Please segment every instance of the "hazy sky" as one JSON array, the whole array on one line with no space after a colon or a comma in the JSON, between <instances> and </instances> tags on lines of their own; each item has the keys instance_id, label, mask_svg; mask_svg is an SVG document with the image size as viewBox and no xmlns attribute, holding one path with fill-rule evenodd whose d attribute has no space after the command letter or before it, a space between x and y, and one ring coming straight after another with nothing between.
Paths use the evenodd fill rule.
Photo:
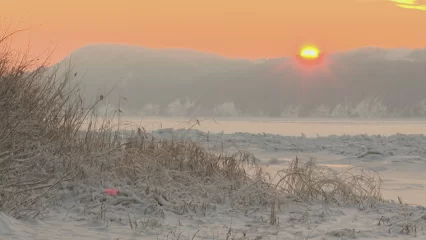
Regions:
<instances>
[{"instance_id":1,"label":"hazy sky","mask_svg":"<svg viewBox=\"0 0 426 240\"><path fill-rule=\"evenodd\" d=\"M303 43L314 43L327 52L345 50L367 46L376 46L389 48L398 47L426 47L426 33L423 29L426 19L426 1L401 0L234 0L81 0L1 0L0 14L4 22L23 27L33 27L30 31L20 35L15 42L16 46L27 46L29 39L33 49L40 51L57 46L52 58L53 62L59 60L72 51L84 45L94 43L124 43L159 48L169 47L188 48L218 53L225 56L255 58L284 56L296 54Z\"/></svg>"}]
</instances>

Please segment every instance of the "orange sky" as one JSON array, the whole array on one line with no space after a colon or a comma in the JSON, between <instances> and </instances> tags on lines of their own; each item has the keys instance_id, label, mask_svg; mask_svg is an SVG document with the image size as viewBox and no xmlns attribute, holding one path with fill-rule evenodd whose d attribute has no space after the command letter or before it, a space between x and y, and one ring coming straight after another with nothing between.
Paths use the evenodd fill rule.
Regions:
<instances>
[{"instance_id":1,"label":"orange sky","mask_svg":"<svg viewBox=\"0 0 426 240\"><path fill-rule=\"evenodd\" d=\"M255 58L295 55L303 43L312 42L319 46L323 51L330 52L369 46L394 47L426 47L426 33L423 29L426 22L426 12L420 9L422 4L426 5L426 1L398 0L238 0L76 0L0 0L0 14L6 23L11 23L20 27L32 27L31 30L19 35L15 40L15 46L26 47L30 40L33 50L40 52L57 46L51 61L59 60L74 50L84 45L94 43L124 43L159 48L168 47L189 48L218 53L225 56Z\"/></svg>"}]
</instances>

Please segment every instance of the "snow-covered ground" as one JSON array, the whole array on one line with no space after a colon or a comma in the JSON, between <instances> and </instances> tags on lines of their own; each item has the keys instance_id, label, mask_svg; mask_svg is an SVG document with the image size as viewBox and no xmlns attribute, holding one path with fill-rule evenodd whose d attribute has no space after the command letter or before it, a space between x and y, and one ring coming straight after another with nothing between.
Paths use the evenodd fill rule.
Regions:
<instances>
[{"instance_id":1,"label":"snow-covered ground","mask_svg":"<svg viewBox=\"0 0 426 240\"><path fill-rule=\"evenodd\" d=\"M320 203L307 206L295 202L281 208L277 212L278 224L273 226L269 224L270 209L254 208L236 211L226 206L219 206L213 210L209 208L205 214L192 212L184 215L178 215L169 211L164 212L164 216L148 217L143 213L143 209L135 204L125 207L121 205L108 204L104 212L99 209L90 216L84 213L85 209L68 203L66 208L56 208L52 209L49 217L43 221L35 220L26 221L16 220L4 214L0 214L0 239L80 239L84 240L103 239L145 239L149 240L166 239L282 239L318 239L411 239L416 236L420 239L424 239L426 235L426 208L418 206L405 206L393 203L378 204L372 208L348 207L327 207Z\"/></svg>"},{"instance_id":2,"label":"snow-covered ground","mask_svg":"<svg viewBox=\"0 0 426 240\"><path fill-rule=\"evenodd\" d=\"M191 130L172 131L170 128L152 133L157 137L166 138L181 138L199 142L211 151L220 152L248 151L254 154L259 161L271 174L287 166L291 159L297 156L303 160L314 158L318 164L330 166L338 171L353 166L367 166L379 172L383 180L383 189L384 197L393 201L378 203L373 206L355 205L346 206L330 205L315 202L308 204L289 198L287 203L277 210L278 223L274 225L268 224L272 209L259 207L248 207L244 209L231 208L229 203L215 204L207 202L201 203L189 203L187 212L181 213L170 208L166 204L160 208L152 208L149 201L137 196L142 189L122 188L119 196L107 196L103 192L105 186L96 188L79 185L64 188L62 193L64 198L56 207L48 207L47 218L40 220L17 220L0 213L0 239L149 239L210 239L214 240L239 239L410 239L416 236L420 239L426 239L426 162L426 136L420 135L366 136L333 136L309 138L304 136L293 137L265 134L236 133L232 134L214 134ZM106 200L96 204L89 201L101 198ZM398 195L402 200L404 204L398 204ZM193 208L191 204L199 206Z\"/></svg>"}]
</instances>

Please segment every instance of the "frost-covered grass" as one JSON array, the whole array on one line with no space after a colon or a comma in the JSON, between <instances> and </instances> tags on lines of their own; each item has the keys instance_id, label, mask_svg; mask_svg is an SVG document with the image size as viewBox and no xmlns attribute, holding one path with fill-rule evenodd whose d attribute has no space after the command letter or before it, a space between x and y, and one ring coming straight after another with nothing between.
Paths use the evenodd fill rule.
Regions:
<instances>
[{"instance_id":1,"label":"frost-covered grass","mask_svg":"<svg viewBox=\"0 0 426 240\"><path fill-rule=\"evenodd\" d=\"M8 47L8 42L13 34L7 34L1 40L2 51L0 57L0 105L3 115L0 122L0 210L16 217L28 216L36 217L58 199L58 193L77 182L95 187L107 182L114 183L118 181L126 185L142 187L141 194L153 191L152 197L158 206L184 207L183 199L189 201L202 197L212 202L220 202L235 191L247 186L257 186L247 175L243 166L250 165L250 154L244 153L229 155L215 155L208 152L194 142L170 141L157 141L141 130L130 141L122 142L115 126L111 124L111 117L97 117L94 110L97 104L108 96L100 96L95 103L87 107L80 96L77 85L71 85L77 73L70 72L62 77L45 71L43 67L34 68L35 61L31 61L24 56L16 62L16 57ZM91 199L96 202L96 196Z\"/></svg>"},{"instance_id":2,"label":"frost-covered grass","mask_svg":"<svg viewBox=\"0 0 426 240\"><path fill-rule=\"evenodd\" d=\"M293 195L300 197L302 199L319 199L327 202L332 201L339 203L350 203L354 204L367 203L373 204L382 200L381 190L381 180L379 174L371 169L354 167L342 172L338 172L326 166L319 166L312 160L301 166L297 157L287 169L283 169L278 173L280 177L276 185Z\"/></svg>"}]
</instances>

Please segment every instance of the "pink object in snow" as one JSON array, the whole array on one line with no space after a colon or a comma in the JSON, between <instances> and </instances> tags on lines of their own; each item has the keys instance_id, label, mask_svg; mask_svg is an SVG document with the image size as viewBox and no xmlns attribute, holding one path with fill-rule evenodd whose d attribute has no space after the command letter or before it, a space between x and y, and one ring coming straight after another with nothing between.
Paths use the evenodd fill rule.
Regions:
<instances>
[{"instance_id":1,"label":"pink object in snow","mask_svg":"<svg viewBox=\"0 0 426 240\"><path fill-rule=\"evenodd\" d=\"M104 192L109 195L116 195L120 193L121 192L117 189L105 189L105 191Z\"/></svg>"}]
</instances>

